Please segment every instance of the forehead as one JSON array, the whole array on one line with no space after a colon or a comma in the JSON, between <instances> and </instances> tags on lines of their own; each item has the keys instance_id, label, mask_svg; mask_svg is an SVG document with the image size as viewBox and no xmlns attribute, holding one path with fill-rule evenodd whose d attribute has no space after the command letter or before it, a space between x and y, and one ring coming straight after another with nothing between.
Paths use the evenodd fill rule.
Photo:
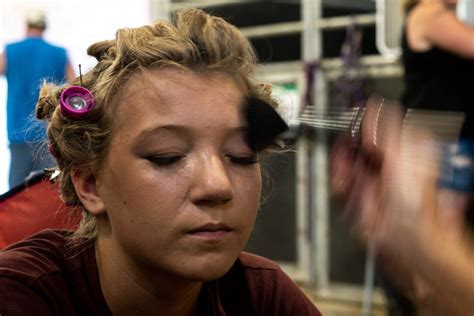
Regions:
<instances>
[{"instance_id":1,"label":"forehead","mask_svg":"<svg viewBox=\"0 0 474 316\"><path fill-rule=\"evenodd\" d=\"M243 125L241 113L244 99L243 90L230 75L221 73L213 72L200 73L188 70L169 68L170 69L150 70L144 71L133 75L124 86L117 100L115 122L117 127L134 126L138 128L147 128L139 125L177 124L210 124L215 123L237 125Z\"/></svg>"}]
</instances>

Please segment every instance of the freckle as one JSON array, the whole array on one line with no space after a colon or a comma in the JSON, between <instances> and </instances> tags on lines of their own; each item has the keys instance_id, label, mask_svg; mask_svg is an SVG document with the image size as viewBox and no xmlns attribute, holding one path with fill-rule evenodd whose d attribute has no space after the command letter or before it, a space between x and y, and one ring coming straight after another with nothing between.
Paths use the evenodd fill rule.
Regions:
<instances>
[{"instance_id":1,"label":"freckle","mask_svg":"<svg viewBox=\"0 0 474 316\"><path fill-rule=\"evenodd\" d=\"M128 204L127 201L123 201L123 205L127 205Z\"/></svg>"}]
</instances>

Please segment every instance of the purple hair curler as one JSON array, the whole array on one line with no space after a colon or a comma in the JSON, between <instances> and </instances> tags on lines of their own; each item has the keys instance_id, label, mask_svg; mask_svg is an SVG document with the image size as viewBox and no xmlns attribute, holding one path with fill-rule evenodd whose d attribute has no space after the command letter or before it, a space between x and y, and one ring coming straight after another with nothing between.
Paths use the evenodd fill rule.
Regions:
<instances>
[{"instance_id":1,"label":"purple hair curler","mask_svg":"<svg viewBox=\"0 0 474 316\"><path fill-rule=\"evenodd\" d=\"M95 99L92 93L87 89L83 87L79 86L71 86L62 91L60 98L60 105L62 114L67 117L72 118L79 118L87 114L92 110L95 105Z\"/></svg>"}]
</instances>

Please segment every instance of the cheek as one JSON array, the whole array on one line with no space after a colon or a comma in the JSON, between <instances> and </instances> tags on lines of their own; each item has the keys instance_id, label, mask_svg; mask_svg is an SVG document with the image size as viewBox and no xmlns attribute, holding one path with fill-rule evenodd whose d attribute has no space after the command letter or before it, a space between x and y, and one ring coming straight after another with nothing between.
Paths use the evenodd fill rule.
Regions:
<instances>
[{"instance_id":1,"label":"cheek","mask_svg":"<svg viewBox=\"0 0 474 316\"><path fill-rule=\"evenodd\" d=\"M241 179L237 187L239 192L239 198L240 204L244 206L249 214L256 214L258 207L259 209L260 200L262 185L260 170Z\"/></svg>"},{"instance_id":2,"label":"cheek","mask_svg":"<svg viewBox=\"0 0 474 316\"><path fill-rule=\"evenodd\" d=\"M255 182L254 183L253 188L252 185L250 185L248 187L248 194L251 199L256 206L257 209L260 203L261 194L262 186L262 181L260 176L258 177L257 177Z\"/></svg>"},{"instance_id":3,"label":"cheek","mask_svg":"<svg viewBox=\"0 0 474 316\"><path fill-rule=\"evenodd\" d=\"M180 208L183 197L186 193L187 184L189 180L186 173L171 176L166 174L162 174L151 170L145 171L142 167L142 171L129 172L124 169L120 178L116 177L110 177L108 183L113 183L113 186L109 186L104 193L106 198L106 207L112 225L121 230L135 229L136 226L140 227L143 232L156 229L156 223L160 223L166 227L166 223L170 223L176 215L176 210Z\"/></svg>"}]
</instances>

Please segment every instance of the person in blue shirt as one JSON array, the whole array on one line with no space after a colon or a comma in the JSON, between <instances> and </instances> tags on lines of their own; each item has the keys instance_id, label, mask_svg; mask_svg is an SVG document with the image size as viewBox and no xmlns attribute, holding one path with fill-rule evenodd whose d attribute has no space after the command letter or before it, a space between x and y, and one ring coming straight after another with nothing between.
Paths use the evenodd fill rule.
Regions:
<instances>
[{"instance_id":1,"label":"person in blue shirt","mask_svg":"<svg viewBox=\"0 0 474 316\"><path fill-rule=\"evenodd\" d=\"M5 74L7 82L7 129L11 158L9 181L10 189L24 182L26 177L32 172L48 167L52 164L52 159L40 152L37 145L46 137L45 128L34 119L34 110L39 93L40 86L44 80L60 83L66 81L71 81L76 77L68 59L66 49L49 44L42 36L47 26L45 15L40 9L28 12L26 20L27 24L26 33L26 38L20 41L6 45L3 53L0 57L0 74Z\"/></svg>"}]
</instances>

